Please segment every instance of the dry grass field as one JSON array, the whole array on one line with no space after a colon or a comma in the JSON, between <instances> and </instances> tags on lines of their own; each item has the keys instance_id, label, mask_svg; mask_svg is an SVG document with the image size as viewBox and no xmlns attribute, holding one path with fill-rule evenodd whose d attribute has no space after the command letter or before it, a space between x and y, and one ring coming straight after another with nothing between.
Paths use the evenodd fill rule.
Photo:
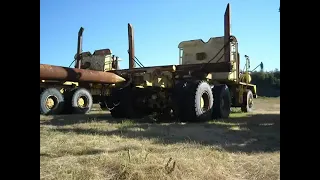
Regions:
<instances>
[{"instance_id":1,"label":"dry grass field","mask_svg":"<svg viewBox=\"0 0 320 180\"><path fill-rule=\"evenodd\" d=\"M255 101L255 112L251 114L233 113L229 119L196 124L168 123L160 123L144 122L124 119L115 121L107 112L94 111L89 115L40 116L40 179L51 180L79 179L84 180L114 180L118 179L143 180L166 180L171 179L192 180L257 179L261 180L268 179L280 179L280 98L260 98Z\"/></svg>"}]
</instances>

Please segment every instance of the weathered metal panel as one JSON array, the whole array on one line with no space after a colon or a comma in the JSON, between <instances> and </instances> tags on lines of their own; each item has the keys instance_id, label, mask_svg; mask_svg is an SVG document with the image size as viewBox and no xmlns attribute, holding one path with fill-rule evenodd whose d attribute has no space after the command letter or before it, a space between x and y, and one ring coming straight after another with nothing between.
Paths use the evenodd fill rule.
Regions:
<instances>
[{"instance_id":1,"label":"weathered metal panel","mask_svg":"<svg viewBox=\"0 0 320 180\"><path fill-rule=\"evenodd\" d=\"M112 53L110 49L104 49L100 50L96 50L93 54L94 55L86 56L82 56L81 65L87 69L91 70L100 71L108 71L112 69L112 57L111 53ZM89 65L87 68L87 64Z\"/></svg>"},{"instance_id":2,"label":"weathered metal panel","mask_svg":"<svg viewBox=\"0 0 320 180\"><path fill-rule=\"evenodd\" d=\"M222 49L224 45L224 37L222 36L220 37L214 37L210 38L207 42L205 42L201 39L194 40L184 41L179 44L179 49L183 49L182 58L182 64L201 64L206 63L210 61L210 63L222 62L226 62L224 58L224 50ZM197 60L197 53L205 53L206 57L202 60ZM215 58L212 60L210 59Z\"/></svg>"}]
</instances>

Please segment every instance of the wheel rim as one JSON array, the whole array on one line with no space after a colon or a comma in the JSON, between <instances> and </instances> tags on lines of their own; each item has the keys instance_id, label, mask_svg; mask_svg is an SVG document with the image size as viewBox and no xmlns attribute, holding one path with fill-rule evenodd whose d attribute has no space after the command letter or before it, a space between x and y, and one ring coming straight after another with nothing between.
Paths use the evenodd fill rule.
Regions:
<instances>
[{"instance_id":1,"label":"wheel rim","mask_svg":"<svg viewBox=\"0 0 320 180\"><path fill-rule=\"evenodd\" d=\"M209 110L209 97L208 93L203 93L200 99L200 106L202 110L202 111L206 111Z\"/></svg>"},{"instance_id":2,"label":"wheel rim","mask_svg":"<svg viewBox=\"0 0 320 180\"><path fill-rule=\"evenodd\" d=\"M46 108L51 110L52 109L53 109L57 106L58 102L58 98L55 96L48 96L46 99Z\"/></svg>"},{"instance_id":3,"label":"wheel rim","mask_svg":"<svg viewBox=\"0 0 320 180\"><path fill-rule=\"evenodd\" d=\"M88 105L88 101L86 97L84 96L80 96L77 101L78 107L83 108L87 107Z\"/></svg>"}]
</instances>

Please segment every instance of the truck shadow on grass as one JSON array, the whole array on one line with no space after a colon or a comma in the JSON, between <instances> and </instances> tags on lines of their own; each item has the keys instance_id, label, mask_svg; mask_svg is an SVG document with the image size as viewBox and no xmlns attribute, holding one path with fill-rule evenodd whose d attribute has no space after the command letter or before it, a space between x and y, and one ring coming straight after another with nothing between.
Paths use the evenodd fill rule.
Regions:
<instances>
[{"instance_id":1,"label":"truck shadow on grass","mask_svg":"<svg viewBox=\"0 0 320 180\"><path fill-rule=\"evenodd\" d=\"M77 124L95 122L106 122L106 118L108 118L107 122L112 123L117 123L122 122L111 118L112 117L108 114L104 115L105 114L94 114L78 115L74 114L72 115L60 115L48 116L44 116L40 115L40 125L46 125L63 126Z\"/></svg>"},{"instance_id":2,"label":"truck shadow on grass","mask_svg":"<svg viewBox=\"0 0 320 180\"><path fill-rule=\"evenodd\" d=\"M197 143L203 145L212 146L215 148L225 150L231 152L244 152L248 153L263 152L274 152L280 150L280 114L249 114L244 117L239 117L235 116L228 119L203 123L146 123L136 122L132 120L125 120L120 123L106 115L104 117L90 116L85 119L72 120L64 118L54 118L44 124L48 124L61 126L54 130L65 133L71 132L79 134L108 136L115 135L125 138L146 139L151 139L155 143L161 144L184 143ZM64 127L62 125L77 123L91 122L89 121L106 121L110 123L118 123L115 125L115 130L107 130L92 128L90 126ZM78 119L74 117L71 119Z\"/></svg>"},{"instance_id":3,"label":"truck shadow on grass","mask_svg":"<svg viewBox=\"0 0 320 180\"><path fill-rule=\"evenodd\" d=\"M112 118L111 114L108 112L100 113L103 111L92 111L93 113L91 114L80 115L76 114L64 115L56 115L46 116L40 115L40 125L46 125L63 126L77 124L95 122L99 122L114 123L118 124L128 120L129 119L122 118L116 119ZM150 115L140 119L133 119L131 120L135 123L163 123L168 122L166 123L172 122L176 122L176 120L172 119L166 119L162 117L160 121L155 119L156 117Z\"/></svg>"}]
</instances>

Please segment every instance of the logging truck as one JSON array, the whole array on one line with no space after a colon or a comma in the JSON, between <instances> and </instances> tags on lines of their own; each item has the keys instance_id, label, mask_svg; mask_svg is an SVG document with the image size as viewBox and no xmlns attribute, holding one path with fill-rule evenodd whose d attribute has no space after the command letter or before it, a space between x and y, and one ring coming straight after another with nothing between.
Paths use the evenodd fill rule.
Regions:
<instances>
[{"instance_id":1,"label":"logging truck","mask_svg":"<svg viewBox=\"0 0 320 180\"><path fill-rule=\"evenodd\" d=\"M180 53L179 60L179 65L175 65L135 68L135 61L132 25L128 24L129 40L129 69L119 70L111 70L116 74L127 79L122 83L117 83L114 87L107 89L110 91L104 102L114 118L137 118L142 117L152 112L156 112L164 114L170 114L178 118L182 121L204 121L216 118L228 118L232 107L240 107L243 112L251 112L253 107L253 99L257 97L256 85L250 84L251 79L248 68L250 61L248 56L246 56L246 69L244 73L240 74L240 55L238 51L238 42L236 37L230 34L230 7L228 3L224 17L224 36L210 38L206 43L202 39L183 41L178 45Z\"/></svg>"},{"instance_id":2,"label":"logging truck","mask_svg":"<svg viewBox=\"0 0 320 180\"><path fill-rule=\"evenodd\" d=\"M111 52L95 53L92 55L87 52L81 52L80 44L82 43L82 39L78 37L78 50L76 56L76 63L75 68L69 69L64 71L64 75L59 78L80 83L76 86L72 87L64 82L60 82L67 87L66 93L61 93L58 88L50 88L50 92L41 98L43 109L46 103L44 99L54 90L57 96L61 99L67 99L62 103L56 102L61 109L55 113L59 113L66 109L73 109L73 112L87 113L93 102L85 103L92 95L93 90L100 104L101 108L109 110L113 118L140 118L149 114L156 112L160 114L167 114L183 121L204 121L216 118L228 118L232 107L240 107L243 112L251 112L253 108L253 99L257 97L256 85L250 84L251 78L249 74L249 57L245 55L246 61L246 67L244 72L240 73L240 55L238 51L238 43L237 38L230 33L230 7L228 3L224 17L224 36L212 37L206 43L202 39L183 41L178 44L179 52L179 65L173 65L146 67L135 67L138 62L134 52L134 38L132 25L128 23L129 55L129 69L119 69L117 58L111 58ZM83 77L83 74L93 74L100 73L104 75L92 77ZM48 90L44 85L48 83L43 82L41 93ZM52 76L46 78L40 77L43 80L52 80ZM80 100L82 96L86 100Z\"/></svg>"}]
</instances>

